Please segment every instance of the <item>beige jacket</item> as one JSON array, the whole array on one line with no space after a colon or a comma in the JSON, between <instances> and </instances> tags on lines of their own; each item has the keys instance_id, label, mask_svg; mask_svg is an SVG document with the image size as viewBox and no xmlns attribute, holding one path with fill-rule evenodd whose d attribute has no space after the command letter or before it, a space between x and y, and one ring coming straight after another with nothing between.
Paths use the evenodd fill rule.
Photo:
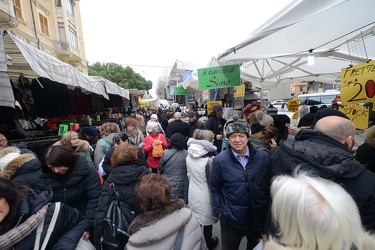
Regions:
<instances>
[{"instance_id":1,"label":"beige jacket","mask_svg":"<svg viewBox=\"0 0 375 250\"><path fill-rule=\"evenodd\" d=\"M132 250L174 249L178 232L180 228L184 227L183 241L182 243L181 250L203 250L207 249L201 227L189 208L184 207L184 201L179 199L169 205L154 211L149 211L139 215L136 217L130 226L128 232L131 235L125 249Z\"/></svg>"}]
</instances>

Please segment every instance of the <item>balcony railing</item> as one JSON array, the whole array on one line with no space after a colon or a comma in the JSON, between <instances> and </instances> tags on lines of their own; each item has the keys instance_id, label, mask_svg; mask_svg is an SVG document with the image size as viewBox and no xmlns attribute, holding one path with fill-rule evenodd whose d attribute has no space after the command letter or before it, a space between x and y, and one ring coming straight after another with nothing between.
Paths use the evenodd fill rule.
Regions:
<instances>
[{"instance_id":1,"label":"balcony railing","mask_svg":"<svg viewBox=\"0 0 375 250\"><path fill-rule=\"evenodd\" d=\"M63 50L67 51L71 50L69 48L69 44L65 42L58 41L54 41L54 48L57 50Z\"/></svg>"}]
</instances>

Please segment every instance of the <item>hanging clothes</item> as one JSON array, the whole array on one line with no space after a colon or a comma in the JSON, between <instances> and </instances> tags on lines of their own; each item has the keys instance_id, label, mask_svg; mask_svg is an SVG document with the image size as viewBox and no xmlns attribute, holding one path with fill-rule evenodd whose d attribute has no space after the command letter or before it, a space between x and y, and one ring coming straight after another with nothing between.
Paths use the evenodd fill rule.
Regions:
<instances>
[{"instance_id":1,"label":"hanging clothes","mask_svg":"<svg viewBox=\"0 0 375 250\"><path fill-rule=\"evenodd\" d=\"M123 104L122 97L118 95L109 94L109 100L108 100L103 97L102 98L103 103L105 107L105 108L118 107L123 107Z\"/></svg>"},{"instance_id":2,"label":"hanging clothes","mask_svg":"<svg viewBox=\"0 0 375 250\"><path fill-rule=\"evenodd\" d=\"M37 115L40 117L65 117L69 115L73 109L73 104L67 85L52 81L46 78L38 78L38 82L36 79L32 80L32 88L31 88L37 110Z\"/></svg>"},{"instance_id":3,"label":"hanging clothes","mask_svg":"<svg viewBox=\"0 0 375 250\"><path fill-rule=\"evenodd\" d=\"M88 95L84 94L80 88L76 88L73 90L69 90L72 100L74 107L71 113L71 115L81 115L85 114L86 115L90 114L90 108Z\"/></svg>"},{"instance_id":4,"label":"hanging clothes","mask_svg":"<svg viewBox=\"0 0 375 250\"><path fill-rule=\"evenodd\" d=\"M14 92L15 99L20 103L22 109L22 113L23 117L27 120L33 120L37 119L37 113L34 99L32 93L31 87L32 87L30 82L28 78L24 77L22 73L18 79L18 81L13 90Z\"/></svg>"}]
</instances>

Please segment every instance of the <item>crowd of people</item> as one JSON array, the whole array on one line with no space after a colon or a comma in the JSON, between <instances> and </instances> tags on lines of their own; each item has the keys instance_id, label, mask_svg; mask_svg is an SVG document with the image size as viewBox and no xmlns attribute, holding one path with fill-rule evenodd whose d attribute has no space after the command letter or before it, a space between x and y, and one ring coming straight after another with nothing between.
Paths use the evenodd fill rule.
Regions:
<instances>
[{"instance_id":1,"label":"crowd of people","mask_svg":"<svg viewBox=\"0 0 375 250\"><path fill-rule=\"evenodd\" d=\"M375 228L375 179L373 154L375 150L375 129L371 126L365 133L365 143L353 154L356 131L354 124L341 112L333 108L318 109L312 107L300 122L302 129L291 139L289 132L290 120L289 116L278 115L257 111L242 119L238 117L228 121L224 118L222 105L214 105L205 122L198 119L199 115L193 110L186 113L187 121L182 120L182 114L178 110L170 114L163 112L133 114L121 123L107 122L98 127L86 127L78 131L66 131L57 142L46 150L40 159L30 150L9 145L5 136L0 133L0 249L108 249L104 232L109 229L105 225L114 197L113 187L116 187L116 202L127 205L135 217L125 232L128 236L113 243L112 249L216 249L220 242L223 250L238 249L243 238L247 240L246 249L357 249L361 250L374 249L375 237L371 233ZM221 236L212 234L214 223L220 223Z\"/></svg>"}]
</instances>

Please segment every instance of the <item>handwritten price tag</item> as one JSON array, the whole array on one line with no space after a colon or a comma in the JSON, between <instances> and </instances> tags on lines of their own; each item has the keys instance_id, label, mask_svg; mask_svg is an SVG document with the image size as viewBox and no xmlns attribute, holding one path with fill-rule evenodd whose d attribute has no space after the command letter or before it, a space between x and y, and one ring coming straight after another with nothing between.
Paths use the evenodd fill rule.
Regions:
<instances>
[{"instance_id":1,"label":"handwritten price tag","mask_svg":"<svg viewBox=\"0 0 375 250\"><path fill-rule=\"evenodd\" d=\"M346 68L341 69L341 78L342 82L341 91L341 100L342 104L350 104L370 102L375 102L375 81L374 83L375 75L375 62L371 61L368 63L364 63L356 65L352 67Z\"/></svg>"}]
</instances>

